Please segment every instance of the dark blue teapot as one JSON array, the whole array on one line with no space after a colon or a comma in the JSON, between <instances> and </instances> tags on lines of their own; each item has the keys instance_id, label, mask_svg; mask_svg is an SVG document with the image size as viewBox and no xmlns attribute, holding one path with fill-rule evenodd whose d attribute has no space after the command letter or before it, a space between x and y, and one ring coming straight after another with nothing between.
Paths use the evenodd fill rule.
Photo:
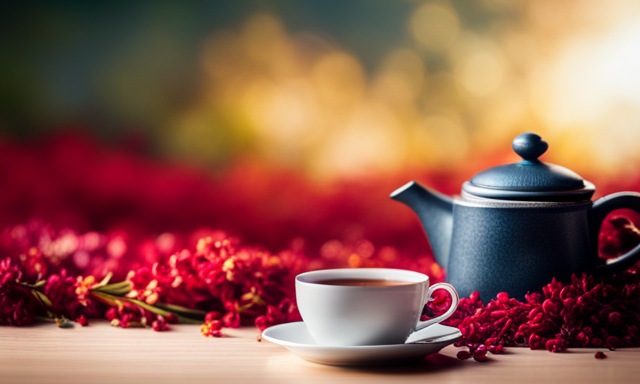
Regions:
<instances>
[{"instance_id":1,"label":"dark blue teapot","mask_svg":"<svg viewBox=\"0 0 640 384\"><path fill-rule=\"evenodd\" d=\"M513 140L512 148L523 160L517 163L490 168L479 173L463 184L461 195L451 198L412 181L392 193L390 197L405 204L417 214L425 230L436 261L447 270L447 281L457 289L461 296L467 296L477 289L484 299L494 298L497 293L504 291L521 300L527 292L538 291L554 277L561 281L568 281L572 273L609 274L626 269L640 259L640 245L615 260L607 261L598 257L598 237L601 224L607 214L616 209L626 208L640 212L640 194L633 192L616 193L592 202L591 198L595 190L594 185L564 167L542 162L538 159L549 147L537 134L525 133Z\"/></svg>"}]
</instances>

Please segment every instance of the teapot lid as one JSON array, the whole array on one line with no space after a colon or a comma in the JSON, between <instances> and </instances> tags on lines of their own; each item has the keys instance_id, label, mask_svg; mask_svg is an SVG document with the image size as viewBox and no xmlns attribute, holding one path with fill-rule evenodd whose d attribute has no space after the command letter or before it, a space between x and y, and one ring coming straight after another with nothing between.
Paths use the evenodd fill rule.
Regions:
<instances>
[{"instance_id":1,"label":"teapot lid","mask_svg":"<svg viewBox=\"0 0 640 384\"><path fill-rule=\"evenodd\" d=\"M532 133L524 133L515 138L512 143L512 148L523 160L519 162L495 167L479 172L463 185L463 192L479 197L512 200L543 201L581 201L590 199L595 191L594 185L567 168L543 162L537 159L548 149L548 143L542 140L539 135Z\"/></svg>"}]
</instances>

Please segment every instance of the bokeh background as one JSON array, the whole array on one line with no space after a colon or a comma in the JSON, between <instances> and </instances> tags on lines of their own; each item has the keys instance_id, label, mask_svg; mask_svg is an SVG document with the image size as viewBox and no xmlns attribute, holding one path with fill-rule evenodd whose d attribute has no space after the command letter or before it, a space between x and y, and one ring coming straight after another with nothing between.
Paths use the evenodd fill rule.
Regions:
<instances>
[{"instance_id":1,"label":"bokeh background","mask_svg":"<svg viewBox=\"0 0 640 384\"><path fill-rule=\"evenodd\" d=\"M414 178L449 194L458 193L462 182L486 167L519 160L510 150L511 139L525 131L535 131L551 144L543 160L569 167L597 185L597 197L610 192L640 188L640 2L628 0L511 1L507 0L349 1L292 0L252 1L16 2L0 14L3 35L0 56L0 225L7 227L39 218L57 228L108 233L110 238L128 238L129 249L151 235L157 241L174 242L205 227L224 230L274 251L288 247L330 259L338 256L355 266L375 254L392 261L404 255L415 261L430 255L418 222L408 209L388 199L389 192ZM116 260L128 251L116 245Z\"/></svg>"}]
</instances>

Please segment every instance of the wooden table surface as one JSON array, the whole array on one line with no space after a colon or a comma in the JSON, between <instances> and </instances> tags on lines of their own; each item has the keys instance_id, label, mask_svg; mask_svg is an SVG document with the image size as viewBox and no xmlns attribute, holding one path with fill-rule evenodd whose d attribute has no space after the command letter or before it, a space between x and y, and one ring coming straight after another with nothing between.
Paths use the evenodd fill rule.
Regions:
<instances>
[{"instance_id":1,"label":"wooden table surface","mask_svg":"<svg viewBox=\"0 0 640 384\"><path fill-rule=\"evenodd\" d=\"M320 365L302 360L284 348L266 341L258 342L259 330L252 328L225 330L227 337L218 339L201 337L198 326L186 325L172 326L172 331L159 333L148 329L124 329L111 327L105 322L93 322L90 326L61 329L52 324L43 324L24 328L0 327L0 383L103 383L116 384L134 382L159 384L202 383L339 383L343 382L364 383L460 383L471 384L492 383L640 383L640 349L625 349L611 352L604 349L609 358L600 361L594 358L595 349L577 349L560 354L510 347L506 355L490 356L489 362L461 361L454 358L458 349L451 346L417 364L391 367L348 368Z\"/></svg>"}]
</instances>

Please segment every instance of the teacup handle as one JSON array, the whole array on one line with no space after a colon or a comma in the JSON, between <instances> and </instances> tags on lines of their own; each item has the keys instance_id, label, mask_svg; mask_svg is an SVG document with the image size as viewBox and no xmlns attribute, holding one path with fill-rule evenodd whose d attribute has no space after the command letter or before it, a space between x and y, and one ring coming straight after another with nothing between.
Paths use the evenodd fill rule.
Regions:
<instances>
[{"instance_id":1,"label":"teacup handle","mask_svg":"<svg viewBox=\"0 0 640 384\"><path fill-rule=\"evenodd\" d=\"M451 296L452 301L450 308L443 314L434 318L423 321L419 320L415 331L407 341L408 343L421 341L425 338L420 338L419 331L433 324L443 321L452 315L455 311L459 302L459 298L458 294L451 284L443 283L438 283L429 287L423 306L427 304L434 291L441 289L445 289Z\"/></svg>"}]
</instances>

